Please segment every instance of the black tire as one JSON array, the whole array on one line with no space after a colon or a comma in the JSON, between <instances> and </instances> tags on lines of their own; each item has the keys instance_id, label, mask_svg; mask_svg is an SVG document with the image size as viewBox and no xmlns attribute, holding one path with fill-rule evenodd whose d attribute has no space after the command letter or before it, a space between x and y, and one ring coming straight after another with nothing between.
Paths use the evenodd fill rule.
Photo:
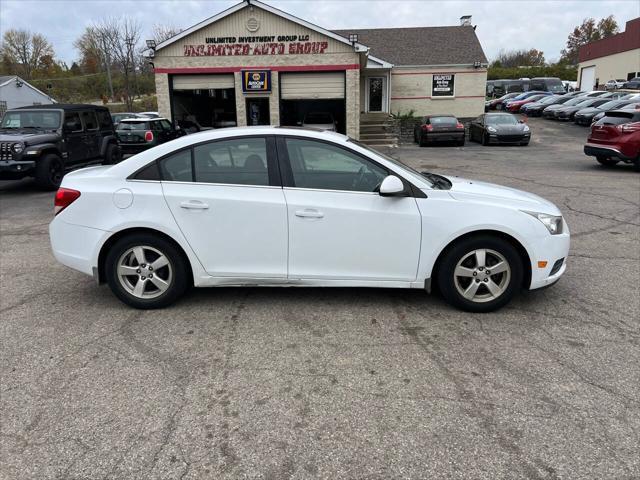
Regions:
<instances>
[{"instance_id":1,"label":"black tire","mask_svg":"<svg viewBox=\"0 0 640 480\"><path fill-rule=\"evenodd\" d=\"M63 161L57 154L45 154L42 158L36 161L35 178L36 184L41 188L47 190L58 190L65 172L65 166Z\"/></svg>"},{"instance_id":2,"label":"black tire","mask_svg":"<svg viewBox=\"0 0 640 480\"><path fill-rule=\"evenodd\" d=\"M482 139L481 144L484 146L488 146L489 144L489 138L487 133L485 133L482 135Z\"/></svg>"},{"instance_id":3,"label":"black tire","mask_svg":"<svg viewBox=\"0 0 640 480\"><path fill-rule=\"evenodd\" d=\"M529 141L525 141L527 142L522 142L521 141L520 146L527 146L529 145Z\"/></svg>"},{"instance_id":4,"label":"black tire","mask_svg":"<svg viewBox=\"0 0 640 480\"><path fill-rule=\"evenodd\" d=\"M122 159L122 154L121 150L117 145L112 143L108 145L106 150L105 155L103 162L104 165L111 165L119 163Z\"/></svg>"},{"instance_id":5,"label":"black tire","mask_svg":"<svg viewBox=\"0 0 640 480\"><path fill-rule=\"evenodd\" d=\"M418 144L420 147L424 147L426 146L426 142L424 140L423 135L421 132L418 137Z\"/></svg>"},{"instance_id":6,"label":"black tire","mask_svg":"<svg viewBox=\"0 0 640 480\"><path fill-rule=\"evenodd\" d=\"M143 233L138 233L121 238L109 249L105 262L105 275L110 288L119 299L126 304L139 309L152 309L165 307L175 302L187 290L191 283L189 275L188 261L180 250L171 242L157 236ZM135 247L146 247L156 251L146 250L145 255L149 264L141 264L132 258L129 264L134 268L144 265L139 276L136 272L121 281L118 274L118 267L123 257ZM154 274L148 270L158 257L150 254L158 252L168 258L168 265L156 270L156 279L167 280L168 287L163 291L156 287L151 278ZM136 296L122 284L128 282L130 287L135 287L140 280L146 282L143 291L143 296ZM157 296L144 299L144 293ZM145 272L149 278L144 277Z\"/></svg>"},{"instance_id":7,"label":"black tire","mask_svg":"<svg viewBox=\"0 0 640 480\"><path fill-rule=\"evenodd\" d=\"M611 167L616 165L619 161L620 160L616 160L603 156L597 156L596 159L600 164L606 167Z\"/></svg>"},{"instance_id":8,"label":"black tire","mask_svg":"<svg viewBox=\"0 0 640 480\"><path fill-rule=\"evenodd\" d=\"M640 172L640 156L638 156L633 163L633 167L634 171L639 172Z\"/></svg>"},{"instance_id":9,"label":"black tire","mask_svg":"<svg viewBox=\"0 0 640 480\"><path fill-rule=\"evenodd\" d=\"M521 288L523 277L523 266L522 261L515 247L508 242L496 236L486 235L466 237L448 248L437 264L436 280L440 291L447 302L456 307L466 311L479 313L494 311L506 305ZM475 256L468 257L473 252L482 249L487 249L485 269L495 266L495 259L501 257L507 262L510 272L494 273L488 279L494 284L505 282L501 287L502 292L495 298L489 293L488 282L485 283L482 277L483 273L474 269L479 276L475 277L457 277L461 280L456 280L454 273L459 262L466 257L471 261L475 261ZM475 282L479 285L476 287L478 298L466 299L458 289L471 286ZM468 278L470 282L466 285L462 284Z\"/></svg>"},{"instance_id":10,"label":"black tire","mask_svg":"<svg viewBox=\"0 0 640 480\"><path fill-rule=\"evenodd\" d=\"M461 147L465 145L465 140L463 137L463 139L458 141L457 144L457 145Z\"/></svg>"}]
</instances>

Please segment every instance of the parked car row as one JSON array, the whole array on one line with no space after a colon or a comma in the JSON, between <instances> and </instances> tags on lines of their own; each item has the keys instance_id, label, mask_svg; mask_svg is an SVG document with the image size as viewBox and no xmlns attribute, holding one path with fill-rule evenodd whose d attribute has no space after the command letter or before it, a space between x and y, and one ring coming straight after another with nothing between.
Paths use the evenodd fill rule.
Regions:
<instances>
[{"instance_id":1,"label":"parked car row","mask_svg":"<svg viewBox=\"0 0 640 480\"><path fill-rule=\"evenodd\" d=\"M504 144L512 144L525 146L529 144L531 133L530 129L522 120L518 120L513 114L492 112L482 114L469 124L469 140L478 142L483 145ZM421 147L431 144L443 142L452 142L459 146L464 146L466 134L464 125L453 115L430 115L422 118L421 122L414 127L414 141Z\"/></svg>"},{"instance_id":2,"label":"parked car row","mask_svg":"<svg viewBox=\"0 0 640 480\"><path fill-rule=\"evenodd\" d=\"M106 107L92 105L54 104L24 107L8 110L0 123L0 180L12 180L33 177L37 185L44 189L51 190L58 188L65 173L70 170L94 164L114 164L122 160L122 153L135 153L184 135L184 131L175 127L167 120L159 117L158 112L144 112L128 118L118 117L114 119Z\"/></svg>"},{"instance_id":3,"label":"parked car row","mask_svg":"<svg viewBox=\"0 0 640 480\"><path fill-rule=\"evenodd\" d=\"M490 80L486 82L486 96L495 98L509 93L518 92L538 91L549 92L556 94L561 94L566 92L568 87L563 82L560 78L554 77L537 77L533 78L507 79Z\"/></svg>"}]
</instances>

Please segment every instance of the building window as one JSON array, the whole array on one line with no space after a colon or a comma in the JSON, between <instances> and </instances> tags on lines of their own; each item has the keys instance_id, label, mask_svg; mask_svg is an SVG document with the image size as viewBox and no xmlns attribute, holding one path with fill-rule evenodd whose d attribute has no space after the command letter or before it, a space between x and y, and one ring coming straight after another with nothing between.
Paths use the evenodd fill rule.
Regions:
<instances>
[{"instance_id":1,"label":"building window","mask_svg":"<svg viewBox=\"0 0 640 480\"><path fill-rule=\"evenodd\" d=\"M434 74L432 77L432 90L431 94L432 98L447 97L455 97L455 75L451 74Z\"/></svg>"}]
</instances>

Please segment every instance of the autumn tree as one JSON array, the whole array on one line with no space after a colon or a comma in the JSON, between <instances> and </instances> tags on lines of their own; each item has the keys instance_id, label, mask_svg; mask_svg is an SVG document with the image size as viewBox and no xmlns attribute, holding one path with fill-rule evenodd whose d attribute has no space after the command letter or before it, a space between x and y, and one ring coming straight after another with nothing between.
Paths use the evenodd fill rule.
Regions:
<instances>
[{"instance_id":1,"label":"autumn tree","mask_svg":"<svg viewBox=\"0 0 640 480\"><path fill-rule=\"evenodd\" d=\"M50 67L54 57L54 52L53 48L46 38L39 34L33 34L26 30L8 29L3 35L1 48L2 52L2 61L4 65L10 66L12 73L20 75L27 79L31 79L35 71L41 68L46 68Z\"/></svg>"},{"instance_id":2,"label":"autumn tree","mask_svg":"<svg viewBox=\"0 0 640 480\"><path fill-rule=\"evenodd\" d=\"M618 25L612 14L610 16L600 19L597 23L594 18L588 18L584 19L581 25L575 27L573 31L569 34L566 45L566 48L561 51L561 62L574 65L578 63L578 55L580 47L588 43L611 36L619 32Z\"/></svg>"},{"instance_id":3,"label":"autumn tree","mask_svg":"<svg viewBox=\"0 0 640 480\"><path fill-rule=\"evenodd\" d=\"M545 58L543 52L533 48L528 50L517 50L507 51L501 50L493 64L494 66L498 67L509 68L525 66L529 67L540 66L545 66Z\"/></svg>"}]
</instances>

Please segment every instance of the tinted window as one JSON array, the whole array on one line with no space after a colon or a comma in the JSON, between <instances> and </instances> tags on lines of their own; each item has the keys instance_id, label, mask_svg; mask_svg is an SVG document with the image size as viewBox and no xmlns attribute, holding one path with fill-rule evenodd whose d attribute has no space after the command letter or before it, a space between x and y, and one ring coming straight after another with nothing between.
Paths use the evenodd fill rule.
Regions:
<instances>
[{"instance_id":1,"label":"tinted window","mask_svg":"<svg viewBox=\"0 0 640 480\"><path fill-rule=\"evenodd\" d=\"M65 121L64 125L65 131L70 132L78 132L82 131L82 126L79 113L77 112L66 112L65 115Z\"/></svg>"},{"instance_id":2,"label":"tinted window","mask_svg":"<svg viewBox=\"0 0 640 480\"><path fill-rule=\"evenodd\" d=\"M118 124L118 130L130 131L133 130L149 130L150 128L149 122L142 120L140 121L123 121Z\"/></svg>"},{"instance_id":3,"label":"tinted window","mask_svg":"<svg viewBox=\"0 0 640 480\"><path fill-rule=\"evenodd\" d=\"M111 129L112 125L111 117L108 111L104 110L98 110L97 112L97 116L99 124L101 129Z\"/></svg>"},{"instance_id":4,"label":"tinted window","mask_svg":"<svg viewBox=\"0 0 640 480\"><path fill-rule=\"evenodd\" d=\"M458 122L456 118L454 117L431 117L430 122L431 120L431 124L435 125L444 126L456 126Z\"/></svg>"},{"instance_id":5,"label":"tinted window","mask_svg":"<svg viewBox=\"0 0 640 480\"><path fill-rule=\"evenodd\" d=\"M160 174L157 163L155 161L138 172L135 176L135 179L140 180L161 180Z\"/></svg>"},{"instance_id":6,"label":"tinted window","mask_svg":"<svg viewBox=\"0 0 640 480\"><path fill-rule=\"evenodd\" d=\"M84 111L80 113L85 126L85 130L97 130L98 128L97 118L96 117L95 112L91 111Z\"/></svg>"},{"instance_id":7,"label":"tinted window","mask_svg":"<svg viewBox=\"0 0 640 480\"><path fill-rule=\"evenodd\" d=\"M193 180L191 161L191 150L187 149L174 154L161 160L160 163L160 171L163 180L192 182Z\"/></svg>"},{"instance_id":8,"label":"tinted window","mask_svg":"<svg viewBox=\"0 0 640 480\"><path fill-rule=\"evenodd\" d=\"M167 120L161 120L160 123L163 129L167 131L171 130L171 125L169 121Z\"/></svg>"},{"instance_id":9,"label":"tinted window","mask_svg":"<svg viewBox=\"0 0 640 480\"><path fill-rule=\"evenodd\" d=\"M307 188L351 191L374 192L388 173L385 169L362 157L339 147L317 141L286 138L287 149L293 174L294 186L300 188Z\"/></svg>"},{"instance_id":10,"label":"tinted window","mask_svg":"<svg viewBox=\"0 0 640 480\"><path fill-rule=\"evenodd\" d=\"M195 181L199 182L246 185L269 185L267 165L267 158L266 139L258 137L254 137L214 142L197 146L194 149Z\"/></svg>"}]
</instances>

